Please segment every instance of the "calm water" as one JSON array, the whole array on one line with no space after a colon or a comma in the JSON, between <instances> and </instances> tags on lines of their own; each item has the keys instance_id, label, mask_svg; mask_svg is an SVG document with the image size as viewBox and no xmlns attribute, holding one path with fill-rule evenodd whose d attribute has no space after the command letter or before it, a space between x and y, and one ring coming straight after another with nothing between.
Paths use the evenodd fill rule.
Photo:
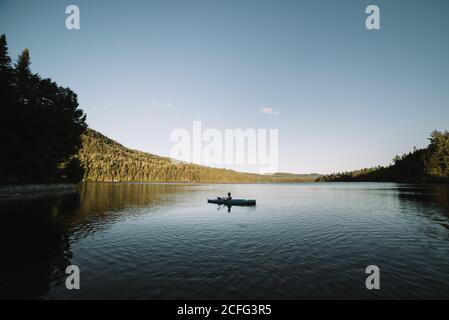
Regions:
<instances>
[{"instance_id":1,"label":"calm water","mask_svg":"<svg viewBox=\"0 0 449 320\"><path fill-rule=\"evenodd\" d=\"M420 186L378 183L312 183L308 184L204 185L104 184L84 184L74 193L42 197L0 199L0 296L12 298L162 298L289 298L449 298L449 188L444 186ZM206 203L207 198L224 195L229 191L236 197L257 198L257 206L228 208ZM381 288L378 292L365 290L365 267L372 264L381 268ZM81 273L81 289L69 291L65 287L65 267L71 264L79 266Z\"/></svg>"}]
</instances>

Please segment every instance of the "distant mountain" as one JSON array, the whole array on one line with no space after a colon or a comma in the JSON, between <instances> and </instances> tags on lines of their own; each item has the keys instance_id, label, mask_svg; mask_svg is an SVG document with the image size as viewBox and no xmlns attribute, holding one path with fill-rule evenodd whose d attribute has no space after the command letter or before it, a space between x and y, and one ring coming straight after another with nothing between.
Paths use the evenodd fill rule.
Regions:
<instances>
[{"instance_id":1,"label":"distant mountain","mask_svg":"<svg viewBox=\"0 0 449 320\"><path fill-rule=\"evenodd\" d=\"M314 181L322 176L322 174L314 173L306 174L286 173L276 173L272 175L272 176L276 178L283 179L287 180L292 179L299 181L309 182L313 182Z\"/></svg>"},{"instance_id":2,"label":"distant mountain","mask_svg":"<svg viewBox=\"0 0 449 320\"><path fill-rule=\"evenodd\" d=\"M290 174L282 173L278 173L270 175L263 175L248 173L237 172L233 170L214 168L194 164L175 161L169 158L155 155L127 148L113 140L92 129L87 129L82 138L82 146L78 153L78 157L84 170L84 181L128 181L151 182L269 182L284 182L313 181L316 176Z\"/></svg>"}]
</instances>

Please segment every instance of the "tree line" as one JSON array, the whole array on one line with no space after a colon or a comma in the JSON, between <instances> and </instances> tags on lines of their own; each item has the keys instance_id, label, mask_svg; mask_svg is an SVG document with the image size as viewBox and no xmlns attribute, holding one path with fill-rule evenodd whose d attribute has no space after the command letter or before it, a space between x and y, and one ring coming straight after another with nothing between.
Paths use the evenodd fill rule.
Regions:
<instances>
[{"instance_id":1,"label":"tree line","mask_svg":"<svg viewBox=\"0 0 449 320\"><path fill-rule=\"evenodd\" d=\"M434 130L429 137L429 143L428 147L420 149L415 149L410 152L394 158L392 164L388 166L381 166L346 172L341 172L322 176L316 179L316 181L325 181L330 182L349 181L409 182L449 182L449 131L440 131Z\"/></svg>"},{"instance_id":2,"label":"tree line","mask_svg":"<svg viewBox=\"0 0 449 320\"><path fill-rule=\"evenodd\" d=\"M49 78L44 78L37 74L32 72L30 68L30 54L28 49L24 49L14 62L9 56L6 37L3 33L0 38L0 134L3 142L0 160L0 184L57 182L64 181L76 181L81 179L83 175L82 168L75 156L81 144L81 136L87 127L85 122L86 116L79 107L76 94L70 89L59 86Z\"/></svg>"},{"instance_id":3,"label":"tree line","mask_svg":"<svg viewBox=\"0 0 449 320\"><path fill-rule=\"evenodd\" d=\"M129 149L93 130L87 128L85 113L79 107L76 94L68 88L61 87L51 80L32 72L30 68L30 54L28 49L24 49L14 62L9 56L6 35L1 35L0 40L0 133L3 143L3 151L0 157L0 184L15 184L89 181L133 181L166 182L275 182L311 180L309 176L287 175L283 174L268 176L207 167L189 163L175 162L170 159L134 150Z\"/></svg>"},{"instance_id":4,"label":"tree line","mask_svg":"<svg viewBox=\"0 0 449 320\"><path fill-rule=\"evenodd\" d=\"M318 181L377 181L420 182L449 181L449 132L432 131L428 148L417 149L401 156L396 156L391 165L338 173L323 176L315 175L299 175L280 173L272 175L260 175L202 166L190 163L176 162L171 159L129 149L93 130L87 128L85 113L79 107L76 94L68 88L61 87L56 83L31 71L29 50L25 48L13 63L9 55L6 38L3 34L0 38L0 133L3 143L0 159L0 184L33 183L93 181L137 181L160 182L288 182L309 181L314 178Z\"/></svg>"},{"instance_id":5,"label":"tree line","mask_svg":"<svg viewBox=\"0 0 449 320\"><path fill-rule=\"evenodd\" d=\"M283 174L267 175L244 173L226 169L208 167L195 164L182 162L148 153L130 149L96 131L89 128L83 135L82 140L82 146L79 151L78 157L84 169L84 181L106 181L111 182L118 181L163 182L292 182L310 180L310 176L300 175L287 175Z\"/></svg>"}]
</instances>

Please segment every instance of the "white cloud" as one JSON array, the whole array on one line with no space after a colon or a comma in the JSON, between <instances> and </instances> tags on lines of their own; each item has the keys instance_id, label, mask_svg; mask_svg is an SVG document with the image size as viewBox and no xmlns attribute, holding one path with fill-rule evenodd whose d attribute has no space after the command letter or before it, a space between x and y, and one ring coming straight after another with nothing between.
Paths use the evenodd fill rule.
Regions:
<instances>
[{"instance_id":1,"label":"white cloud","mask_svg":"<svg viewBox=\"0 0 449 320\"><path fill-rule=\"evenodd\" d=\"M152 102L153 103L151 104L155 107L159 108L163 110L165 110L171 107L172 107L172 103L170 102L168 102L164 104L165 103L160 103L156 101Z\"/></svg>"},{"instance_id":2,"label":"white cloud","mask_svg":"<svg viewBox=\"0 0 449 320\"><path fill-rule=\"evenodd\" d=\"M279 115L279 111L274 111L272 107L264 107L259 109L261 113L269 115Z\"/></svg>"}]
</instances>

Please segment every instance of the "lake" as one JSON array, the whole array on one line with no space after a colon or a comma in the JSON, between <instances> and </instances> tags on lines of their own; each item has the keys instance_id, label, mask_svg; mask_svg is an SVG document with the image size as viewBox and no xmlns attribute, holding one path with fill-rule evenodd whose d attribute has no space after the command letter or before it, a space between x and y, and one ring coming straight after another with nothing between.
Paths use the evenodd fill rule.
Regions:
<instances>
[{"instance_id":1,"label":"lake","mask_svg":"<svg viewBox=\"0 0 449 320\"><path fill-rule=\"evenodd\" d=\"M173 184L84 183L73 192L42 196L0 198L1 221L0 226L0 296L4 298L75 299L297 299L307 299L449 298L449 186L416 185L385 183L308 183L286 184ZM206 203L207 198L223 196L232 191L233 198L257 198L257 206L229 208ZM71 264L79 266L81 278L81 290L67 290L65 286L65 268ZM380 290L367 290L365 286L365 269L369 264L380 267Z\"/></svg>"}]
</instances>

